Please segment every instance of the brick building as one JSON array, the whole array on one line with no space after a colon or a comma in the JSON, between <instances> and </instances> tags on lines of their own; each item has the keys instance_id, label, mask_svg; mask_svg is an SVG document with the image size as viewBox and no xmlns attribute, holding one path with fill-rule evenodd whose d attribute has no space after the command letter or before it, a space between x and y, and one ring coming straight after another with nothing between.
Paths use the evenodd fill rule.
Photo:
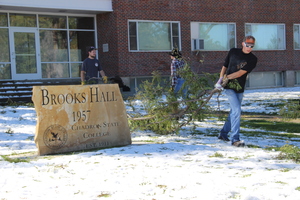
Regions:
<instances>
[{"instance_id":1,"label":"brick building","mask_svg":"<svg viewBox=\"0 0 300 200\"><path fill-rule=\"evenodd\" d=\"M247 88L293 86L300 84L300 21L299 16L300 2L296 0L275 1L259 0L224 1L198 0L121 0L67 0L62 2L57 0L47 0L43 1L29 0L21 4L16 0L0 0L0 43L2 47L0 54L0 79L60 79L65 78L78 79L81 62L86 56L86 46L95 45L98 49L98 56L108 76L120 75L126 84L134 87L142 80L151 76L151 72L158 69L167 77L170 73L170 58L168 54L174 45L179 47L184 57L189 59L193 70L199 74L203 72L215 73L219 72L229 49L233 47L241 47L243 36L252 34L258 40L253 52L258 58L258 66L248 78ZM25 39L32 44L32 48L22 48Z\"/></svg>"}]
</instances>

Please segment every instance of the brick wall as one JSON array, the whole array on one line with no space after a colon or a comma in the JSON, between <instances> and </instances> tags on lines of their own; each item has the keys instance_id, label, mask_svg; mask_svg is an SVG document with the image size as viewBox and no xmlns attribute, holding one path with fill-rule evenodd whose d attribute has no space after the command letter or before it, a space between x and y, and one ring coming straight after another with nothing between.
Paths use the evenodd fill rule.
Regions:
<instances>
[{"instance_id":1,"label":"brick wall","mask_svg":"<svg viewBox=\"0 0 300 200\"><path fill-rule=\"evenodd\" d=\"M205 72L213 73L219 72L227 53L223 51L217 52L202 51L196 55L196 52L191 52L190 39L190 22L194 21L199 22L232 22L236 23L236 27L237 47L241 47L242 40L245 34L245 23L284 23L286 30L286 50L270 51L253 51L258 58L257 68L253 71L275 71L300 70L299 61L300 51L293 50L293 23L300 23L299 13L300 7L300 1L296 0L242 0L238 1L234 0L221 0L216 2L215 0L119 0L113 0L113 13L99 14L97 18L98 35L99 57L108 75L133 76L149 76L153 70L159 70L165 75L170 74L170 58L166 52L129 52L128 47L128 19L145 20L180 21L181 29L181 36L182 54L190 59L193 70L198 73ZM109 52L102 52L101 48L104 43L109 43ZM198 61L204 57L204 63L202 64Z\"/></svg>"}]
</instances>

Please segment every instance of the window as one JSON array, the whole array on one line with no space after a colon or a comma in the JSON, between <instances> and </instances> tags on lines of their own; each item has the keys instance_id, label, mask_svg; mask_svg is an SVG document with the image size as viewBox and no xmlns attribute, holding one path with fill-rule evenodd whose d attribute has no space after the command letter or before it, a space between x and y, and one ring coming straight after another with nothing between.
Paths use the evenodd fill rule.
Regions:
<instances>
[{"instance_id":1,"label":"window","mask_svg":"<svg viewBox=\"0 0 300 200\"><path fill-rule=\"evenodd\" d=\"M40 41L41 61L44 62L64 62L68 61L68 50L67 35L67 31L53 30L40 30Z\"/></svg>"},{"instance_id":2,"label":"window","mask_svg":"<svg viewBox=\"0 0 300 200\"><path fill-rule=\"evenodd\" d=\"M70 73L68 64L66 63L42 63L42 78L68 78L70 77Z\"/></svg>"},{"instance_id":3,"label":"window","mask_svg":"<svg viewBox=\"0 0 300 200\"><path fill-rule=\"evenodd\" d=\"M295 24L293 28L294 28L294 49L299 50L300 50L300 24Z\"/></svg>"},{"instance_id":4,"label":"window","mask_svg":"<svg viewBox=\"0 0 300 200\"><path fill-rule=\"evenodd\" d=\"M94 17L79 17L47 15L38 15L39 25L40 44L41 60L42 78L59 78L80 77L80 67L82 62L87 56L87 46L95 46L95 32Z\"/></svg>"},{"instance_id":5,"label":"window","mask_svg":"<svg viewBox=\"0 0 300 200\"><path fill-rule=\"evenodd\" d=\"M37 27L36 16L35 14L10 14L10 26L23 27Z\"/></svg>"},{"instance_id":6,"label":"window","mask_svg":"<svg viewBox=\"0 0 300 200\"><path fill-rule=\"evenodd\" d=\"M129 21L129 45L130 51L170 51L173 47L177 47L181 50L180 39L180 33L179 22L164 22L142 21Z\"/></svg>"},{"instance_id":7,"label":"window","mask_svg":"<svg viewBox=\"0 0 300 200\"><path fill-rule=\"evenodd\" d=\"M42 28L53 28L60 29L58 28L65 29L67 28L66 22L67 20L67 17L65 16L59 16L43 15L39 15L39 27Z\"/></svg>"},{"instance_id":8,"label":"window","mask_svg":"<svg viewBox=\"0 0 300 200\"><path fill-rule=\"evenodd\" d=\"M254 49L255 50L285 50L285 25L283 24L246 24L245 29L245 34L254 36L256 39L256 43Z\"/></svg>"},{"instance_id":9,"label":"window","mask_svg":"<svg viewBox=\"0 0 300 200\"><path fill-rule=\"evenodd\" d=\"M75 31L71 30L69 31L70 51L70 61L73 62L80 62L84 60L87 56L87 47L90 46L95 46L95 31Z\"/></svg>"},{"instance_id":10,"label":"window","mask_svg":"<svg viewBox=\"0 0 300 200\"><path fill-rule=\"evenodd\" d=\"M69 20L69 28L72 29L94 29L94 18L92 17L70 17L68 18Z\"/></svg>"},{"instance_id":11,"label":"window","mask_svg":"<svg viewBox=\"0 0 300 200\"><path fill-rule=\"evenodd\" d=\"M235 24L233 23L207 23L191 22L191 45L193 52L194 50L217 51L226 51L236 46L236 31Z\"/></svg>"},{"instance_id":12,"label":"window","mask_svg":"<svg viewBox=\"0 0 300 200\"><path fill-rule=\"evenodd\" d=\"M266 87L283 86L283 72L253 72L249 74L247 78L246 87L253 88Z\"/></svg>"}]
</instances>

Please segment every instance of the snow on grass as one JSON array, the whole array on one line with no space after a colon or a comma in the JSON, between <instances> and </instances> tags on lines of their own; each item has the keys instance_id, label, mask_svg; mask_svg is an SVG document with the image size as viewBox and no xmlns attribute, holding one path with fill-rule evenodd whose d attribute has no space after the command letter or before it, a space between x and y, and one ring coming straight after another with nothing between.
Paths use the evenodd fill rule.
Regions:
<instances>
[{"instance_id":1,"label":"snow on grass","mask_svg":"<svg viewBox=\"0 0 300 200\"><path fill-rule=\"evenodd\" d=\"M241 130L241 138L250 146L243 148L232 147L229 142L221 142L213 134L217 134L224 123L213 118L208 119L203 122L197 122L198 127L195 133L191 133L188 126L178 135L170 135L160 136L148 131L132 131L132 145L85 152L76 152L67 154L46 156L36 156L37 150L33 138L35 133L36 117L34 108L26 107L0 107L0 155L8 155L12 158L23 159L28 162L18 162L14 163L5 161L4 157L0 157L0 200L7 200L28 199L32 200L45 199L89 199L144 200L191 199L220 200L227 199L262 200L300 199L300 165L289 160L277 160L278 151L266 150L265 147L281 146L289 142L285 139L269 137L247 136L247 131L255 131L247 128ZM250 90L246 90L243 105L243 112L270 113L278 112L278 108L274 105L283 103L286 99L299 99L300 91L299 87L281 88ZM227 110L228 106L225 95L220 96L222 109ZM214 97L210 103L212 107L218 108ZM292 144L300 147L300 141L292 140ZM262 134L266 130L254 130ZM256 146L260 148L251 148L251 145Z\"/></svg>"}]
</instances>

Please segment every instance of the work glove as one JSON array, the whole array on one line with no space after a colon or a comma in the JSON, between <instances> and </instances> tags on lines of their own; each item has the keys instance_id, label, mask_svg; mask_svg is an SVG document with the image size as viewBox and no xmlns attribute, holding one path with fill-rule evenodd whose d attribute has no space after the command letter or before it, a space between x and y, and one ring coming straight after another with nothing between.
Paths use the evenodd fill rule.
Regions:
<instances>
[{"instance_id":1,"label":"work glove","mask_svg":"<svg viewBox=\"0 0 300 200\"><path fill-rule=\"evenodd\" d=\"M219 90L223 90L223 88L221 84L222 84L223 77L219 78L219 79L215 85L215 88Z\"/></svg>"},{"instance_id":2,"label":"work glove","mask_svg":"<svg viewBox=\"0 0 300 200\"><path fill-rule=\"evenodd\" d=\"M174 86L171 86L169 90L169 92L174 92Z\"/></svg>"},{"instance_id":3,"label":"work glove","mask_svg":"<svg viewBox=\"0 0 300 200\"><path fill-rule=\"evenodd\" d=\"M86 85L86 81L81 81L81 85Z\"/></svg>"},{"instance_id":4,"label":"work glove","mask_svg":"<svg viewBox=\"0 0 300 200\"><path fill-rule=\"evenodd\" d=\"M106 84L108 79L107 76L103 76L102 79L105 84Z\"/></svg>"}]
</instances>

